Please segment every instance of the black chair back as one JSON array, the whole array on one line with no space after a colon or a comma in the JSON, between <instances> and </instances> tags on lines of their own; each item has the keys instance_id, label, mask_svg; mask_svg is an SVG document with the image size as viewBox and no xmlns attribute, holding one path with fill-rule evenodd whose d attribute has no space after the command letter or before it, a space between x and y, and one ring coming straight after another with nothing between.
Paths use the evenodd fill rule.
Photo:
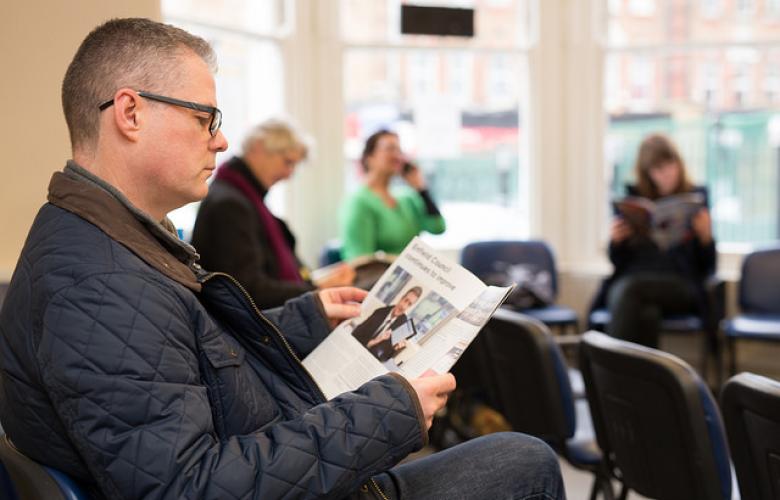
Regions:
<instances>
[{"instance_id":1,"label":"black chair back","mask_svg":"<svg viewBox=\"0 0 780 500\"><path fill-rule=\"evenodd\" d=\"M693 369L680 359L663 352L616 339L597 332L589 332L584 335L580 348L582 370L598 443L616 476L628 488L648 497L664 500L711 499L727 500L731 498L731 478L729 454L718 409L708 389Z\"/></svg>"},{"instance_id":2,"label":"black chair back","mask_svg":"<svg viewBox=\"0 0 780 500\"><path fill-rule=\"evenodd\" d=\"M499 309L489 321L480 335L490 356L490 369L493 373L492 380L498 410L505 416L514 430L537 436L562 450L565 440L574 436L576 424L575 409L571 386L561 351L544 324L533 318L510 310Z\"/></svg>"},{"instance_id":3,"label":"black chair back","mask_svg":"<svg viewBox=\"0 0 780 500\"><path fill-rule=\"evenodd\" d=\"M780 247L754 251L746 256L743 261L741 278L739 288L739 303L743 312L750 313L776 314L780 313L780 269Z\"/></svg>"},{"instance_id":4,"label":"black chair back","mask_svg":"<svg viewBox=\"0 0 780 500\"><path fill-rule=\"evenodd\" d=\"M89 498L76 483L64 474L32 460L13 446L7 435L1 435L0 440L0 461L5 468L15 491L16 498L20 500L36 500L40 499L55 500L85 500Z\"/></svg>"},{"instance_id":5,"label":"black chair back","mask_svg":"<svg viewBox=\"0 0 780 500\"><path fill-rule=\"evenodd\" d=\"M780 498L780 383L762 376L742 372L728 380L722 389L721 396L722 409L742 500L775 500Z\"/></svg>"},{"instance_id":6,"label":"black chair back","mask_svg":"<svg viewBox=\"0 0 780 500\"><path fill-rule=\"evenodd\" d=\"M461 256L461 265L478 276L483 276L495 271L493 267L495 262L504 262L510 264L526 264L535 266L538 270L550 272L552 290L555 298L558 292L557 273L553 252L547 243L537 240L527 241L487 241L471 243L463 248Z\"/></svg>"}]
</instances>

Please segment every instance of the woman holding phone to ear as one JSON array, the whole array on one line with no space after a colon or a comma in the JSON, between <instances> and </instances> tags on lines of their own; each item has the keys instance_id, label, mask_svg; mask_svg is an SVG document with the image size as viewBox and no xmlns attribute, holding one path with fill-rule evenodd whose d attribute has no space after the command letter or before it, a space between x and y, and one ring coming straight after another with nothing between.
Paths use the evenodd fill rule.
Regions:
<instances>
[{"instance_id":1,"label":"woman holding phone to ear","mask_svg":"<svg viewBox=\"0 0 780 500\"><path fill-rule=\"evenodd\" d=\"M445 230L445 222L428 191L421 171L402 154L397 133L382 129L367 138L361 159L365 182L342 206L341 221L342 258L346 260L380 251L398 255L410 241L422 231L439 234ZM407 186L391 189L391 181L397 175L402 177Z\"/></svg>"}]
</instances>

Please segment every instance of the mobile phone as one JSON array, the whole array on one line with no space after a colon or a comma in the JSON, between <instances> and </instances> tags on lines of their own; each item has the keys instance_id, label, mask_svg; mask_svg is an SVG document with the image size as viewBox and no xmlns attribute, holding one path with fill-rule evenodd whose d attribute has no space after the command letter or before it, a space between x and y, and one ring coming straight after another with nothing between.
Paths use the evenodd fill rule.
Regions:
<instances>
[{"instance_id":1,"label":"mobile phone","mask_svg":"<svg viewBox=\"0 0 780 500\"><path fill-rule=\"evenodd\" d=\"M403 174L407 174L411 172L415 167L411 162L407 161L406 161L403 166L402 170Z\"/></svg>"}]
</instances>

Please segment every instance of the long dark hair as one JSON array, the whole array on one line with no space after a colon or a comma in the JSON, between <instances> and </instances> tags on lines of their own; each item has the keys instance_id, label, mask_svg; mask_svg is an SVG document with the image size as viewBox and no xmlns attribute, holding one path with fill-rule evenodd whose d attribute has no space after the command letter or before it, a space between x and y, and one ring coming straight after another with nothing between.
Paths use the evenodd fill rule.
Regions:
<instances>
[{"instance_id":1,"label":"long dark hair","mask_svg":"<svg viewBox=\"0 0 780 500\"><path fill-rule=\"evenodd\" d=\"M365 143L360 162L364 172L368 172L368 167L367 160L369 156L373 155L381 138L388 135L397 137L397 133L394 132L387 129L380 129L369 136Z\"/></svg>"},{"instance_id":2,"label":"long dark hair","mask_svg":"<svg viewBox=\"0 0 780 500\"><path fill-rule=\"evenodd\" d=\"M669 138L661 134L653 134L646 137L640 145L635 165L635 171L637 179L637 190L639 195L651 199L656 199L660 197L657 187L653 182L649 173L651 169L668 162L676 162L680 170L680 180L673 193L675 194L692 191L693 186L688 177L686 166L678 150Z\"/></svg>"}]
</instances>

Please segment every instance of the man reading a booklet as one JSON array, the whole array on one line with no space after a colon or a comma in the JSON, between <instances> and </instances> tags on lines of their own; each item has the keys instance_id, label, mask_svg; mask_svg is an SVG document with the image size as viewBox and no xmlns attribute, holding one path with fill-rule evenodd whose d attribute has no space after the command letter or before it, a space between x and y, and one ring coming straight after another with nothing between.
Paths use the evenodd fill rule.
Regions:
<instances>
[{"instance_id":1,"label":"man reading a booklet","mask_svg":"<svg viewBox=\"0 0 780 500\"><path fill-rule=\"evenodd\" d=\"M62 86L63 107L71 138L73 159L50 181L48 199L33 223L10 284L0 317L2 390L0 394L0 420L14 446L31 459L64 472L98 498L154 499L397 498L561 498L565 496L555 455L542 441L516 433L498 433L398 466L403 458L424 446L434 413L443 407L456 382L450 373L408 380L397 374L385 374L327 400L300 360L325 339L336 322L355 316L366 293L354 288L336 288L305 294L272 311L260 312L240 285L229 275L203 271L194 248L178 239L166 213L205 196L217 153L226 150L214 83L215 55L206 41L177 28L145 19L114 19L96 28L83 41L68 68Z\"/></svg>"}]
</instances>

